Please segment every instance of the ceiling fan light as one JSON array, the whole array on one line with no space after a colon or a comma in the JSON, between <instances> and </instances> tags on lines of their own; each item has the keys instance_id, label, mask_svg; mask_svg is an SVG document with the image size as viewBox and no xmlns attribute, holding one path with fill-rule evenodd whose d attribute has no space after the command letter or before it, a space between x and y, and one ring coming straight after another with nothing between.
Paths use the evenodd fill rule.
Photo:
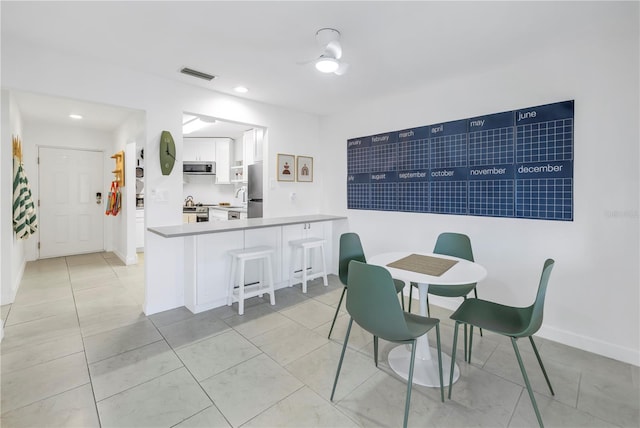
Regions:
<instances>
[{"instance_id":1,"label":"ceiling fan light","mask_svg":"<svg viewBox=\"0 0 640 428\"><path fill-rule=\"evenodd\" d=\"M339 64L337 60L332 58L325 57L321 57L316 61L315 66L318 71L325 73L333 73L339 68Z\"/></svg>"}]
</instances>

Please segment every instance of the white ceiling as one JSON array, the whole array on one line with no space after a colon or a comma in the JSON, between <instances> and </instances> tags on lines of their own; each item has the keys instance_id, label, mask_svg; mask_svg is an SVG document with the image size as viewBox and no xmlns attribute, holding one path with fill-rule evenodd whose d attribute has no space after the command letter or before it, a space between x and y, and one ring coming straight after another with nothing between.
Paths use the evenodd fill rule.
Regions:
<instances>
[{"instance_id":1,"label":"white ceiling","mask_svg":"<svg viewBox=\"0 0 640 428\"><path fill-rule=\"evenodd\" d=\"M176 80L220 92L320 115L338 113L374 98L402 91L460 74L473 73L507 64L515 57L532 54L566 38L588 37L590 23L603 3L561 2L496 2L364 1L272 2L220 1L60 2L3 2L1 6L1 28L3 44L15 39ZM343 59L351 65L348 73L342 76L321 74L310 64L302 66L296 63L320 55L315 39L316 30L324 27L337 28L342 34ZM185 66L216 75L217 79L209 82L182 75L178 71ZM236 95L232 89L239 84L247 86L251 92L244 95Z\"/></svg>"}]
</instances>

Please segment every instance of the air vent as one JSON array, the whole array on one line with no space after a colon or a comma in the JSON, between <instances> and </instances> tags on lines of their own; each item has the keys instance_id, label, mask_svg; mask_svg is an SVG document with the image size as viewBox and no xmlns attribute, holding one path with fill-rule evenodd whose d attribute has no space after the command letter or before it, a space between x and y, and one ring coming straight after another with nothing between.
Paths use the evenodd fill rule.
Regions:
<instances>
[{"instance_id":1,"label":"air vent","mask_svg":"<svg viewBox=\"0 0 640 428\"><path fill-rule=\"evenodd\" d=\"M216 76L212 75L185 67L179 71L184 74L188 75L205 80L210 81L216 78Z\"/></svg>"}]
</instances>

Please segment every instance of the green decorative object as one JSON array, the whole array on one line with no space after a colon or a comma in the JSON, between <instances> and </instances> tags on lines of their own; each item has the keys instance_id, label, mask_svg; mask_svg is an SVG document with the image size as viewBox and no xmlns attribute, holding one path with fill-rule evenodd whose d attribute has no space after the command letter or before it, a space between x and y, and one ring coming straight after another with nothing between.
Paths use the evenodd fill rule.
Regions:
<instances>
[{"instance_id":1,"label":"green decorative object","mask_svg":"<svg viewBox=\"0 0 640 428\"><path fill-rule=\"evenodd\" d=\"M173 168L176 160L175 156L176 152L175 144L172 136L169 131L162 131L161 136L159 150L160 165L161 167L162 175L170 175Z\"/></svg>"}]
</instances>

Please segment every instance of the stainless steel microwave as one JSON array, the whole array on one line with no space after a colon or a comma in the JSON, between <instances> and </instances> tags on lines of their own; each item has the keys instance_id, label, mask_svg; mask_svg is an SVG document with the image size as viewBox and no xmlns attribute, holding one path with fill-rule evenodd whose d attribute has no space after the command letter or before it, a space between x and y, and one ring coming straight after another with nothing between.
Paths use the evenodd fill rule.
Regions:
<instances>
[{"instance_id":1,"label":"stainless steel microwave","mask_svg":"<svg viewBox=\"0 0 640 428\"><path fill-rule=\"evenodd\" d=\"M216 175L216 166L215 162L211 161L183 161L183 174L200 175Z\"/></svg>"}]
</instances>

